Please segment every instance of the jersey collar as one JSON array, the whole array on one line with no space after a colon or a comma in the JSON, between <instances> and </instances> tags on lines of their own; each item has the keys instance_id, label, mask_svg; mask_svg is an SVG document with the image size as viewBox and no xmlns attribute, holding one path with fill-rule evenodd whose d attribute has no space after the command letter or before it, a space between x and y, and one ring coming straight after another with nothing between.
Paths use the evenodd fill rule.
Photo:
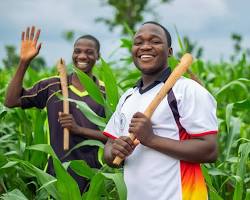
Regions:
<instances>
[{"instance_id":1,"label":"jersey collar","mask_svg":"<svg viewBox=\"0 0 250 200\"><path fill-rule=\"evenodd\" d=\"M171 73L171 68L169 67L167 67L157 79L150 85L147 88L143 89L142 88L143 84L142 79L138 80L135 87L137 87L139 90L140 94L142 94L148 91L157 85L162 82L164 83L168 78Z\"/></svg>"}]
</instances>

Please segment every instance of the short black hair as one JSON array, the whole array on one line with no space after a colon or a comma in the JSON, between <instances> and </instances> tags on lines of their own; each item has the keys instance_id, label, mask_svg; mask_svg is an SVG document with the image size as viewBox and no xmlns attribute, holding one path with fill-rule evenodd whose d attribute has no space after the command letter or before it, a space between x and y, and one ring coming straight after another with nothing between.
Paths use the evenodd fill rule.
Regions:
<instances>
[{"instance_id":1,"label":"short black hair","mask_svg":"<svg viewBox=\"0 0 250 200\"><path fill-rule=\"evenodd\" d=\"M77 38L74 44L74 46L75 46L77 42L81 39L88 39L94 41L97 49L97 52L100 53L100 43L98 39L91 35L82 35L84 36L79 36L81 37Z\"/></svg>"},{"instance_id":2,"label":"short black hair","mask_svg":"<svg viewBox=\"0 0 250 200\"><path fill-rule=\"evenodd\" d=\"M164 33L165 33L168 45L168 47L171 47L172 41L171 36L168 30L162 25L154 21L149 21L145 22L141 25L149 24L153 24L157 26L158 26L163 29Z\"/></svg>"}]
</instances>

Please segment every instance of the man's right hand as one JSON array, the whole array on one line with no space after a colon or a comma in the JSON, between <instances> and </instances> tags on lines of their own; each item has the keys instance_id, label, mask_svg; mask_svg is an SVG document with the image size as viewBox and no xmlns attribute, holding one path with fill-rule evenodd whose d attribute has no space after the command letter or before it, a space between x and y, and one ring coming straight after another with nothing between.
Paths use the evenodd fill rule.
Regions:
<instances>
[{"instance_id":1,"label":"man's right hand","mask_svg":"<svg viewBox=\"0 0 250 200\"><path fill-rule=\"evenodd\" d=\"M30 62L34 57L38 55L41 47L41 43L37 44L39 37L40 33L40 29L36 30L34 26L33 25L30 31L30 27L27 27L26 32L22 32L22 39L20 56L20 60L24 62Z\"/></svg>"},{"instance_id":2,"label":"man's right hand","mask_svg":"<svg viewBox=\"0 0 250 200\"><path fill-rule=\"evenodd\" d=\"M118 156L123 159L124 159L132 153L135 148L137 144L133 143L133 142L129 137L125 136L121 136L113 141L112 146L111 153L113 158L116 158L114 157Z\"/></svg>"}]
</instances>

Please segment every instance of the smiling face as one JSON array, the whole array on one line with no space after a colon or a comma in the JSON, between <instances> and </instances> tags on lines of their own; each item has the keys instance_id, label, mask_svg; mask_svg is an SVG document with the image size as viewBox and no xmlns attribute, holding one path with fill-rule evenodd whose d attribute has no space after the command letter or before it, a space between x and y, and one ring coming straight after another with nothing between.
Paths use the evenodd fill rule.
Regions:
<instances>
[{"instance_id":1,"label":"smiling face","mask_svg":"<svg viewBox=\"0 0 250 200\"><path fill-rule=\"evenodd\" d=\"M165 33L163 29L157 25L148 23L149 24L144 24L137 32L135 35L133 44L132 48L132 52L133 60L136 66L143 74L147 74L149 75L154 74L163 70L166 66L168 56L172 54L172 48L168 47L168 45Z\"/></svg>"},{"instance_id":2,"label":"smiling face","mask_svg":"<svg viewBox=\"0 0 250 200\"><path fill-rule=\"evenodd\" d=\"M94 41L90 39L82 38L78 40L77 40L74 46L74 49L72 57L73 63L75 66L76 67L89 75L91 74L93 66L94 66L96 61L99 59L99 55L95 41Z\"/></svg>"}]
</instances>

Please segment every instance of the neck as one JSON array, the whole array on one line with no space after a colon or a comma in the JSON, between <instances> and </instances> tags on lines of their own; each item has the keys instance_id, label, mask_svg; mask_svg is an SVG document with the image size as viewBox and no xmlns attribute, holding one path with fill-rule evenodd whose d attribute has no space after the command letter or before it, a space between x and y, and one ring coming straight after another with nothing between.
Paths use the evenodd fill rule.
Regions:
<instances>
[{"instance_id":1,"label":"neck","mask_svg":"<svg viewBox=\"0 0 250 200\"><path fill-rule=\"evenodd\" d=\"M143 87L141 88L145 88L149 86L150 85L160 77L162 73L167 67L164 67L163 69L155 73L151 74L142 74L142 77Z\"/></svg>"}]
</instances>

